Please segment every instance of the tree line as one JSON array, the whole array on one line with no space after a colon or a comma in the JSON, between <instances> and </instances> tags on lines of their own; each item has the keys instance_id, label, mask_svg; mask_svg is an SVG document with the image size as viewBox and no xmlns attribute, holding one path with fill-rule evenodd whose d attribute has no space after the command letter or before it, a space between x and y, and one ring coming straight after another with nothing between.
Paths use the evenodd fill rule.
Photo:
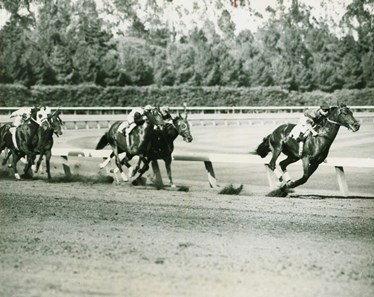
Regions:
<instances>
[{"instance_id":1,"label":"tree line","mask_svg":"<svg viewBox=\"0 0 374 297\"><path fill-rule=\"evenodd\" d=\"M274 15L256 32L244 30L237 33L231 14L223 8L217 12L219 31L209 18L204 20L204 26L191 29L188 33L176 36L175 32L166 24L157 19L157 4L153 1L149 7L155 11L153 22L158 25L148 27L131 8L132 0L113 0L115 7L130 24L125 32L113 35L113 27L108 26L100 16L94 0L73 1L69 0L0 0L0 8L6 9L11 13L10 20L0 29L0 83L7 84L19 83L29 87L36 85L67 85L94 84L100 86L177 86L200 87L211 86L234 87L259 87L278 86L286 90L303 92L318 90L329 92L342 89L374 88L374 37L373 16L367 8L368 0L354 0L347 8L340 24L351 31L340 37L335 35L326 22L314 20L309 8L294 1L291 7L280 12L268 7L268 11ZM34 13L29 9L32 4L38 4L38 14Z\"/></svg>"}]
</instances>

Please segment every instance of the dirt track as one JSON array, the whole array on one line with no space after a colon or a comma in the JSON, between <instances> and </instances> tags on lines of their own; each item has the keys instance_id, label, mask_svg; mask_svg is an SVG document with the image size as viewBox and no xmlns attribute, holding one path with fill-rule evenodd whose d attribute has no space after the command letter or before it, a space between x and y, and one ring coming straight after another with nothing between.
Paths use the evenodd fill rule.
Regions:
<instances>
[{"instance_id":1,"label":"dirt track","mask_svg":"<svg viewBox=\"0 0 374 297\"><path fill-rule=\"evenodd\" d=\"M374 199L325 199L269 198L253 196L224 196L196 187L189 192L159 191L149 188L136 188L124 185L77 183L48 183L42 180L17 182L10 180L0 180L1 195L0 202L0 296L258 296L374 296Z\"/></svg>"}]
</instances>

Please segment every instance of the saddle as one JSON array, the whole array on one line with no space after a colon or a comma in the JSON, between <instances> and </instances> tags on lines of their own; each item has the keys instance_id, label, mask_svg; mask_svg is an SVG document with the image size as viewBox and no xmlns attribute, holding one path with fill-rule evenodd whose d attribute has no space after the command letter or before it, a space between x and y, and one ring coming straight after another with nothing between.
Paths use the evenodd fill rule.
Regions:
<instances>
[{"instance_id":1,"label":"saddle","mask_svg":"<svg viewBox=\"0 0 374 297\"><path fill-rule=\"evenodd\" d=\"M289 134L288 139L292 138L298 141L305 141L306 138L310 135L311 131L308 127L300 124L297 124L291 131ZM319 125L314 125L313 128L318 132L321 126Z\"/></svg>"}]
</instances>

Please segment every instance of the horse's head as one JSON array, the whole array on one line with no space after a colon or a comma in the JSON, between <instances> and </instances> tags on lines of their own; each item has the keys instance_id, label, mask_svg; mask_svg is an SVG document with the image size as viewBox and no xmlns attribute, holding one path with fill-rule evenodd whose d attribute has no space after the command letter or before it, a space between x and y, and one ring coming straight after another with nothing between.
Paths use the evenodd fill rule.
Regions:
<instances>
[{"instance_id":1,"label":"horse's head","mask_svg":"<svg viewBox=\"0 0 374 297\"><path fill-rule=\"evenodd\" d=\"M54 132L57 136L61 136L63 133L62 134L62 129L63 123L59 116L61 111L57 110L53 113L54 114L48 115L48 121L50 125L50 127Z\"/></svg>"},{"instance_id":2,"label":"horse's head","mask_svg":"<svg viewBox=\"0 0 374 297\"><path fill-rule=\"evenodd\" d=\"M192 141L193 139L192 135L191 135L189 123L187 119L187 112L183 117L178 111L178 117L177 115L174 119L173 117L173 123L178 132L178 134L182 136L184 141L188 143Z\"/></svg>"},{"instance_id":3,"label":"horse's head","mask_svg":"<svg viewBox=\"0 0 374 297\"><path fill-rule=\"evenodd\" d=\"M347 128L353 131L354 132L358 131L360 127L360 125L358 121L353 115L352 111L344 104L338 104L338 106L333 108L330 114L334 117L334 121L338 124Z\"/></svg>"}]
</instances>

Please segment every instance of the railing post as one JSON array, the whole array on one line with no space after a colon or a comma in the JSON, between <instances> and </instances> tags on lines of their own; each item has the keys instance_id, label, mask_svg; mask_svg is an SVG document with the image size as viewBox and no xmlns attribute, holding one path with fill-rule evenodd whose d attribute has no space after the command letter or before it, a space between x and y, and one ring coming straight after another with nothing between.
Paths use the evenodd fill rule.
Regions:
<instances>
[{"instance_id":1,"label":"railing post","mask_svg":"<svg viewBox=\"0 0 374 297\"><path fill-rule=\"evenodd\" d=\"M347 197L349 194L349 192L347 182L345 177L344 170L342 166L335 166L335 168L338 184L341 192L343 196Z\"/></svg>"},{"instance_id":2,"label":"railing post","mask_svg":"<svg viewBox=\"0 0 374 297\"><path fill-rule=\"evenodd\" d=\"M213 166L211 161L204 161L204 164L207 172L208 178L209 183L211 188L216 188L218 187L217 182L214 171Z\"/></svg>"},{"instance_id":3,"label":"railing post","mask_svg":"<svg viewBox=\"0 0 374 297\"><path fill-rule=\"evenodd\" d=\"M269 185L269 188L270 186L271 190L273 190L277 188L277 183L275 179L275 175L273 171L270 169L269 164L265 164L265 168Z\"/></svg>"},{"instance_id":4,"label":"railing post","mask_svg":"<svg viewBox=\"0 0 374 297\"><path fill-rule=\"evenodd\" d=\"M63 160L63 162L62 163L65 175L65 176L70 177L72 175L71 172L70 167L68 161L68 156L66 155L61 155L61 157Z\"/></svg>"}]
</instances>

